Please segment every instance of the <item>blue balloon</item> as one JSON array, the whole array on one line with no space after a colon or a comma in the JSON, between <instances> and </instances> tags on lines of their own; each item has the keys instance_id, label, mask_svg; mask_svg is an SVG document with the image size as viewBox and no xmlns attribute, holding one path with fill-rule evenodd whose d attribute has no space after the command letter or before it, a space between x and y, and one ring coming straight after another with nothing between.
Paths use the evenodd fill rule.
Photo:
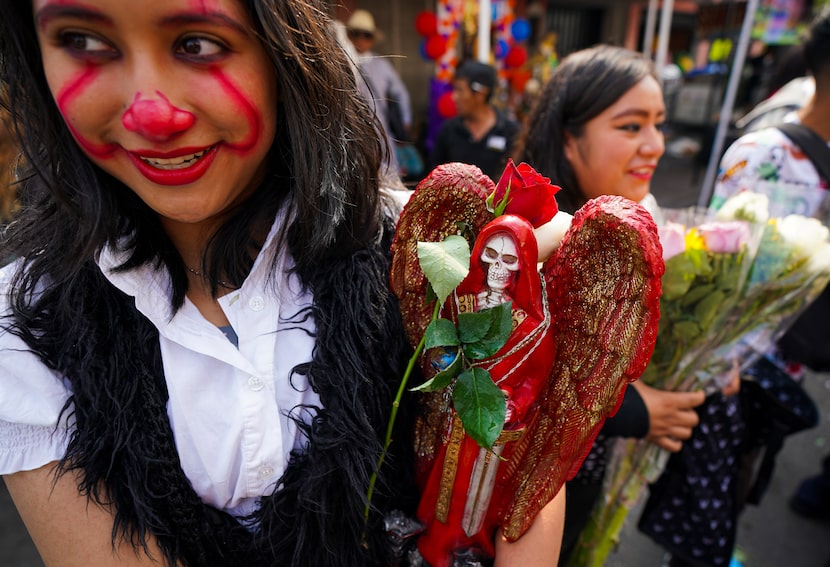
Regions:
<instances>
[{"instance_id":1,"label":"blue balloon","mask_svg":"<svg viewBox=\"0 0 830 567\"><path fill-rule=\"evenodd\" d=\"M426 50L426 38L424 38L420 41L419 46L419 52L422 58L429 61L432 59L427 55Z\"/></svg>"},{"instance_id":2,"label":"blue balloon","mask_svg":"<svg viewBox=\"0 0 830 567\"><path fill-rule=\"evenodd\" d=\"M494 54L496 59L500 59L504 58L507 54L509 50L509 45L506 40L500 39L497 43L494 50Z\"/></svg>"},{"instance_id":3,"label":"blue balloon","mask_svg":"<svg viewBox=\"0 0 830 567\"><path fill-rule=\"evenodd\" d=\"M531 29L530 23L524 19L517 19L512 23L511 28L511 33L513 37L516 41L523 41L530 37Z\"/></svg>"}]
</instances>

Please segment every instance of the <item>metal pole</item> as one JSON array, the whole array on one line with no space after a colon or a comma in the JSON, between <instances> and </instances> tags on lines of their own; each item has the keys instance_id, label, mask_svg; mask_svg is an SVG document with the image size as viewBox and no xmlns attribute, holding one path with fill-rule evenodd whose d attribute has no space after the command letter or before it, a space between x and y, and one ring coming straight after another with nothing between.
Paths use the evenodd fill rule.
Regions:
<instances>
[{"instance_id":1,"label":"metal pole","mask_svg":"<svg viewBox=\"0 0 830 567\"><path fill-rule=\"evenodd\" d=\"M698 205L702 207L707 207L714 187L715 180L724 143L731 119L734 103L741 77L746 55L751 38L751 33L759 0L748 0L738 43L735 49L735 54L733 59L727 86L716 132L713 142L711 152L699 198Z\"/></svg>"},{"instance_id":2,"label":"metal pole","mask_svg":"<svg viewBox=\"0 0 830 567\"><path fill-rule=\"evenodd\" d=\"M645 31L642 49L643 54L648 58L652 58L652 48L654 40L654 35L656 19L657 5L657 0L649 0L645 27Z\"/></svg>"},{"instance_id":3,"label":"metal pole","mask_svg":"<svg viewBox=\"0 0 830 567\"><path fill-rule=\"evenodd\" d=\"M662 72L668 51L668 42L673 11L673 0L663 0L658 41L657 54L656 53L655 64L658 77L662 85Z\"/></svg>"},{"instance_id":4,"label":"metal pole","mask_svg":"<svg viewBox=\"0 0 830 567\"><path fill-rule=\"evenodd\" d=\"M490 60L490 47L491 13L492 9L490 0L479 0L478 11L477 57L478 61L489 64Z\"/></svg>"}]
</instances>

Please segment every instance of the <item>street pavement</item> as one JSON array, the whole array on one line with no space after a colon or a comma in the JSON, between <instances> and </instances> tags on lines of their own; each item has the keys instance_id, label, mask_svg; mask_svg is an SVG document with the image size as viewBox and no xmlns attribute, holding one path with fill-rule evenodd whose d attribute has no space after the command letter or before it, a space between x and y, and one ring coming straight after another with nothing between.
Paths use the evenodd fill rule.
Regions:
<instances>
[{"instance_id":1,"label":"street pavement","mask_svg":"<svg viewBox=\"0 0 830 567\"><path fill-rule=\"evenodd\" d=\"M819 471L822 458L830 451L830 427L830 374L807 373L805 387L820 408L821 419L818 427L789 437L778 456L774 473L769 487L759 506L749 506L741 516L737 545L739 558L744 567L823 567L830 559L830 525L804 519L793 513L787 506L787 501L800 480ZM702 166L696 166L691 159L666 156L661 162L652 185L657 200L663 207L682 207L696 204L704 173ZM13 506L4 484L0 482L0 567L43 567ZM608 558L606 567L661 567L664 557L663 551L645 536L638 532L635 525L639 509L635 508L629 515L629 520L622 532L619 545Z\"/></svg>"}]
</instances>

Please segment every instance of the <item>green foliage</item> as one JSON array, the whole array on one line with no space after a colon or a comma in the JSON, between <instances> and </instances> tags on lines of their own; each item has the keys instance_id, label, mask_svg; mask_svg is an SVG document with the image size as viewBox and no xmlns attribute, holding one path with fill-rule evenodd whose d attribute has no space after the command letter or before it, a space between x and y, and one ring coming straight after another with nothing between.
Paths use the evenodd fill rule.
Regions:
<instances>
[{"instance_id":1,"label":"green foliage","mask_svg":"<svg viewBox=\"0 0 830 567\"><path fill-rule=\"evenodd\" d=\"M412 390L428 392L451 388L452 401L466 432L482 446L490 448L501 431L506 410L503 393L493 381L488 371L475 366L476 362L493 356L505 345L512 331L512 301L497 306L471 313L459 313L457 326L451 321L435 316L426 329L424 336L424 354L438 371L432 378ZM418 242L419 262L440 306L444 303L469 272L470 252L468 242L462 236L452 235L440 243Z\"/></svg>"},{"instance_id":2,"label":"green foliage","mask_svg":"<svg viewBox=\"0 0 830 567\"><path fill-rule=\"evenodd\" d=\"M461 373L456 382L453 395L453 405L461 420L467 434L481 446L487 448L491 447L501 432L503 427L506 409L506 405L503 393L493 382L489 372L480 368L474 367Z\"/></svg>"},{"instance_id":3,"label":"green foliage","mask_svg":"<svg viewBox=\"0 0 830 567\"><path fill-rule=\"evenodd\" d=\"M668 259L662 281L663 291L660 303L661 314L656 345L649 365L641 378L643 382L674 390L679 384L664 383L669 376L675 376L683 356L702 345L707 338L713 335L713 330L722 320L733 304L735 295L746 275L746 251L735 253L712 253L702 249L689 249Z\"/></svg>"},{"instance_id":4,"label":"green foliage","mask_svg":"<svg viewBox=\"0 0 830 567\"><path fill-rule=\"evenodd\" d=\"M417 252L420 265L430 284L431 288L437 297L439 304L443 304L452 292L461 282L469 272L470 253L469 245L466 239L457 235L450 235L441 243L423 242L417 242Z\"/></svg>"},{"instance_id":5,"label":"green foliage","mask_svg":"<svg viewBox=\"0 0 830 567\"><path fill-rule=\"evenodd\" d=\"M463 313L459 315L459 334L466 356L471 359L483 359L494 355L505 343L512 329L512 302L508 302L498 306L473 313Z\"/></svg>"},{"instance_id":6,"label":"green foliage","mask_svg":"<svg viewBox=\"0 0 830 567\"><path fill-rule=\"evenodd\" d=\"M502 428L505 414L505 403L502 391L494 384L489 372L474 365L475 361L485 359L494 355L506 344L512 330L512 301L476 312L459 314L457 327L448 319L438 318L430 323L425 332L425 354L441 369L430 379L412 390L426 392L441 390L452 385L452 400L466 432L483 447L491 447Z\"/></svg>"},{"instance_id":7,"label":"green foliage","mask_svg":"<svg viewBox=\"0 0 830 567\"><path fill-rule=\"evenodd\" d=\"M431 322L428 326L425 332L425 349L427 350L438 347L445 346L457 346L461 344L458 333L455 326L450 320L439 318Z\"/></svg>"},{"instance_id":8,"label":"green foliage","mask_svg":"<svg viewBox=\"0 0 830 567\"><path fill-rule=\"evenodd\" d=\"M454 351L450 351L451 363L431 378L413 389L413 391L429 392L441 390L449 386L457 375L461 372L463 359L461 349L457 349Z\"/></svg>"}]
</instances>

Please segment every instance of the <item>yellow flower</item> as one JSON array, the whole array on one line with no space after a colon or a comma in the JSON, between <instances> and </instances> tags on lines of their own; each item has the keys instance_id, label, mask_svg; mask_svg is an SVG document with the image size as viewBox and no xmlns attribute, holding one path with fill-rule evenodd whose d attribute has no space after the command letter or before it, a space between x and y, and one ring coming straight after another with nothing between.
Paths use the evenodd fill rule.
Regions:
<instances>
[{"instance_id":1,"label":"yellow flower","mask_svg":"<svg viewBox=\"0 0 830 567\"><path fill-rule=\"evenodd\" d=\"M705 244L704 240L697 230L696 228L692 228L687 231L686 238L686 250L705 250Z\"/></svg>"}]
</instances>

